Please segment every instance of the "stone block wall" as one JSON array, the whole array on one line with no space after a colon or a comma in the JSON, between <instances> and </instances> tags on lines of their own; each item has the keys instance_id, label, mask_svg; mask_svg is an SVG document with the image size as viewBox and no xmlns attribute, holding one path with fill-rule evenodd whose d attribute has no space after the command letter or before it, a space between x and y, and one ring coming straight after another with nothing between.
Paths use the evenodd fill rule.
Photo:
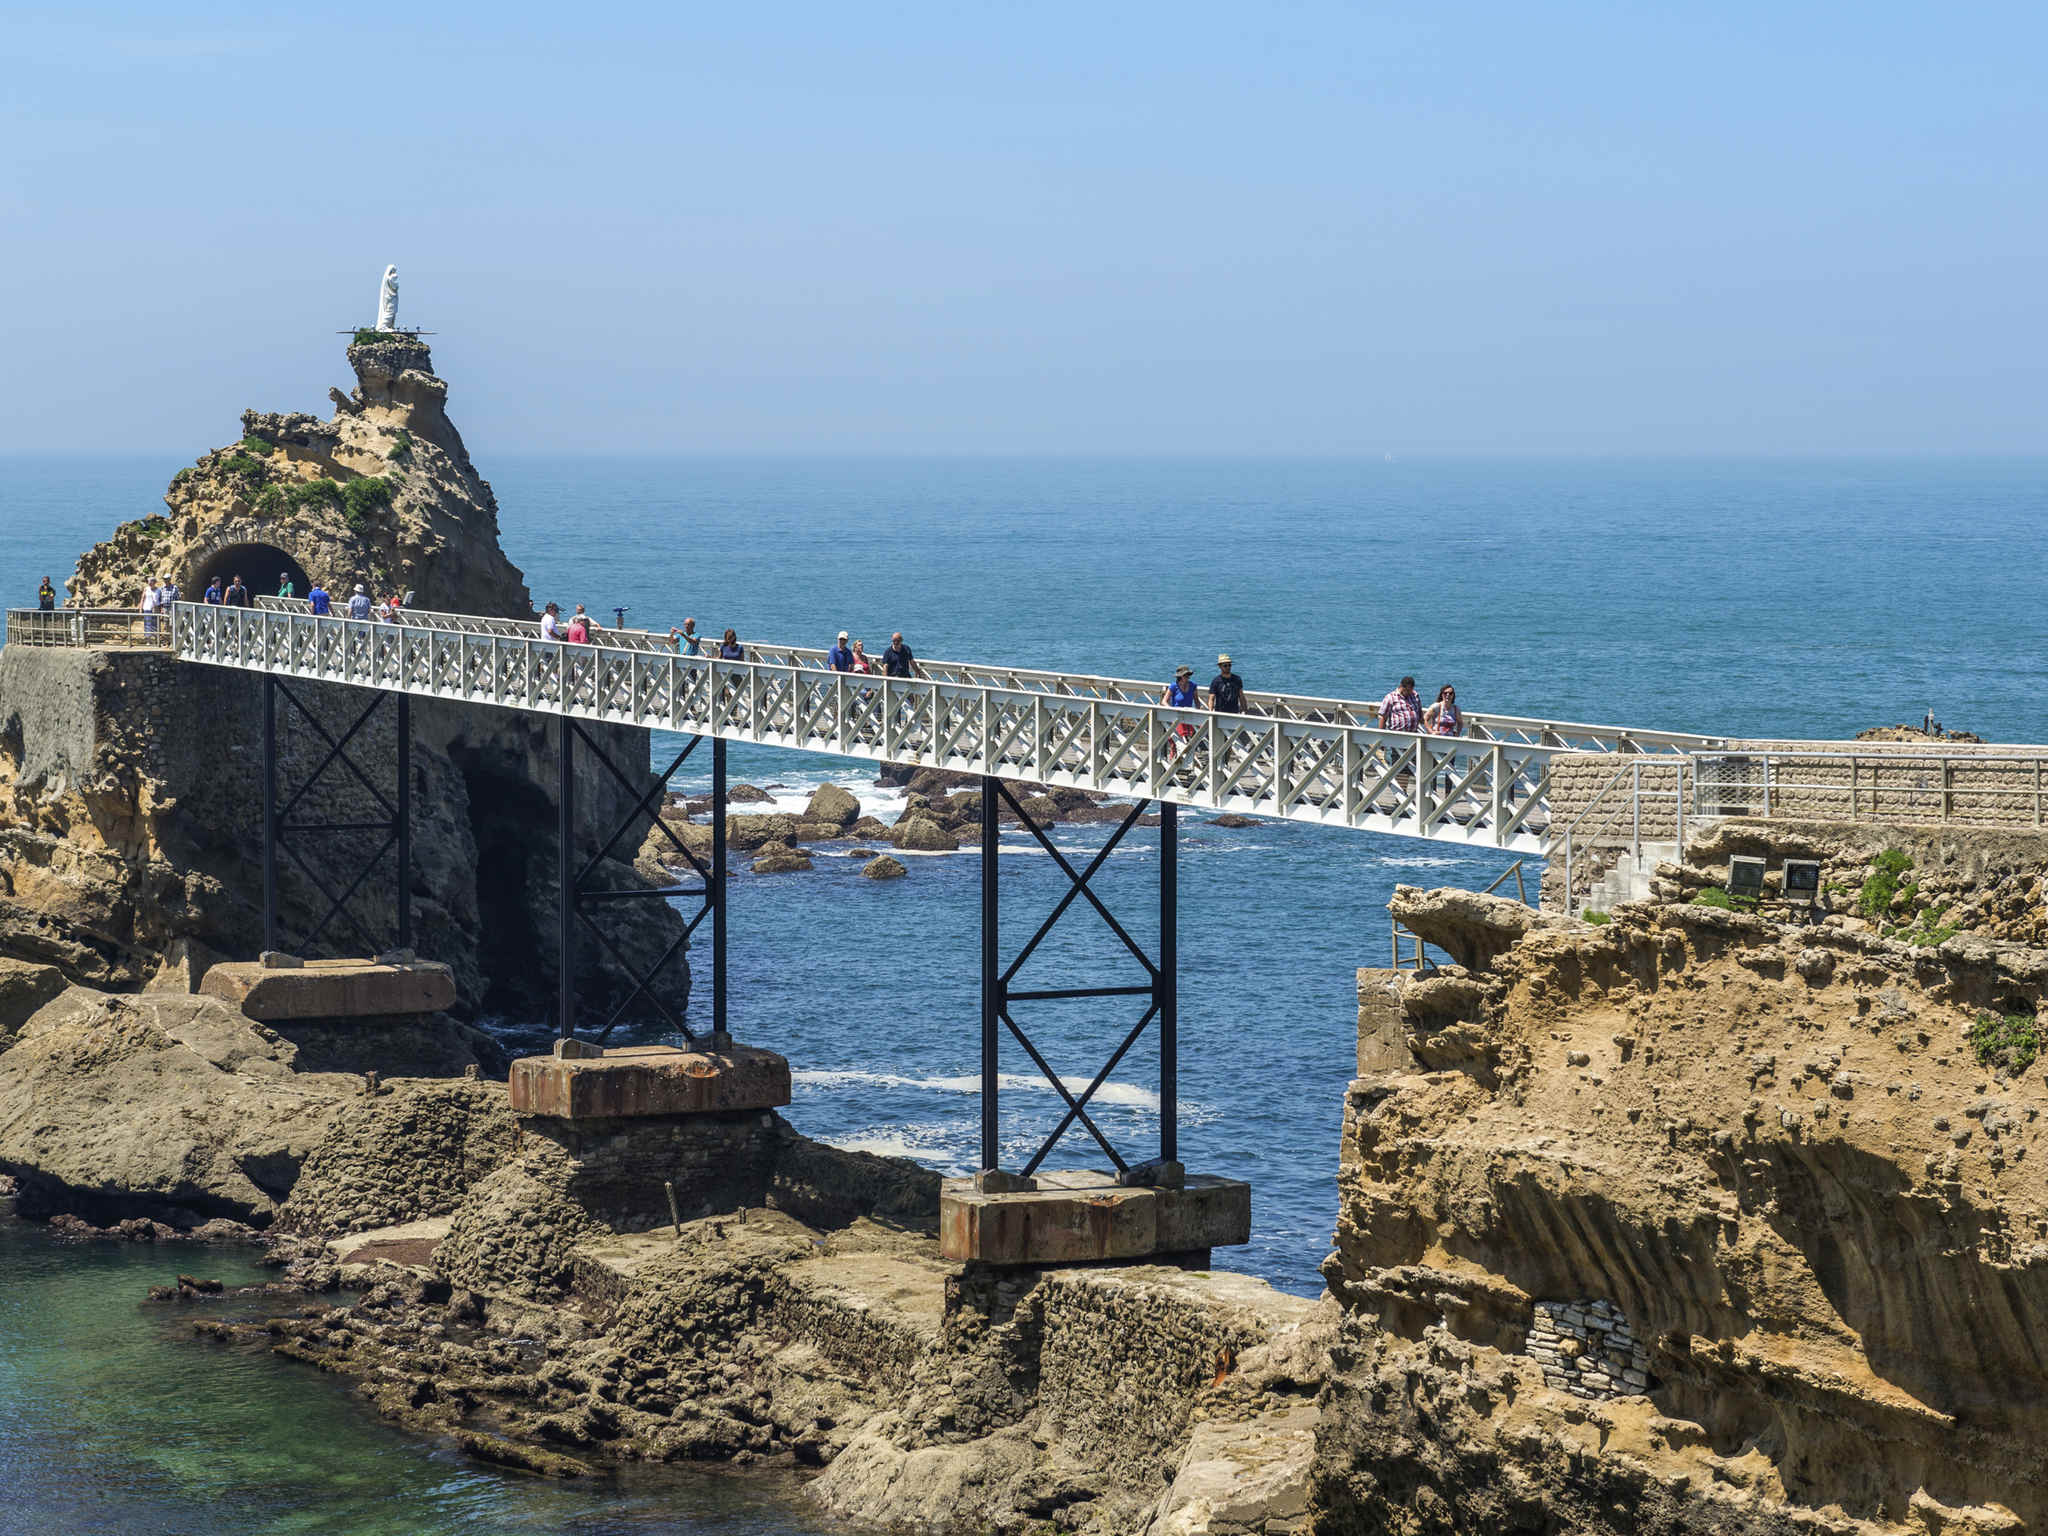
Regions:
<instances>
[{"instance_id":1,"label":"stone block wall","mask_svg":"<svg viewBox=\"0 0 2048 1536\"><path fill-rule=\"evenodd\" d=\"M1621 1309L1604 1299L1534 1301L1525 1353L1541 1364L1546 1384L1595 1401L1647 1394L1652 1386L1647 1352L1636 1339Z\"/></svg>"}]
</instances>

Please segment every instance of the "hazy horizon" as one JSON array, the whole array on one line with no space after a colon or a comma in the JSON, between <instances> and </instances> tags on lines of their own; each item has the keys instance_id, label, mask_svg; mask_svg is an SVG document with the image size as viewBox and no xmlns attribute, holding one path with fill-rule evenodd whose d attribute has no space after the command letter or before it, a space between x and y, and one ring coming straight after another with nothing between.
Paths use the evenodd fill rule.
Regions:
<instances>
[{"instance_id":1,"label":"hazy horizon","mask_svg":"<svg viewBox=\"0 0 2048 1536\"><path fill-rule=\"evenodd\" d=\"M2048 452L2042 56L2048 15L2010 3L1939 16L1896 3L1838 16L1741 3L1696 16L1601 3L1538 11L1495 3L1360 13L1341 4L853 12L806 4L760 13L453 5L432 14L275 18L247 7L192 3L171 19L146 6L88 5L17 12L0 44L13 80L0 214L9 252L7 367L0 371L0 454L105 453L110 441L186 458L232 439L241 409L328 411L327 386L349 384L339 330L371 321L382 266L400 266L400 323L427 328L455 418L481 464L510 455L1430 460L2028 458Z\"/></svg>"}]
</instances>

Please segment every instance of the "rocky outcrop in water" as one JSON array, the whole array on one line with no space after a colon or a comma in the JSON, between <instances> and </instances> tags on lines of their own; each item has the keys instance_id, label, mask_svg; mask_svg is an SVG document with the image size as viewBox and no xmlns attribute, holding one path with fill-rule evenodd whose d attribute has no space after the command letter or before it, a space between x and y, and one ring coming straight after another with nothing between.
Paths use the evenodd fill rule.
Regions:
<instances>
[{"instance_id":1,"label":"rocky outcrop in water","mask_svg":"<svg viewBox=\"0 0 2048 1536\"><path fill-rule=\"evenodd\" d=\"M445 407L448 385L433 374L430 350L418 339L384 338L351 344L347 356L358 382L325 422L307 413L245 411L239 442L211 452L175 476L164 498L167 512L122 525L110 539L85 553L68 585L73 602L90 607L134 607L145 579L171 573L189 601L198 599L210 574L242 575L259 594L275 591L280 555L295 567L299 596L313 577L343 595L358 581L377 594L412 591L414 607L522 618L533 611L525 580L500 549L495 496L473 465Z\"/></svg>"}]
</instances>

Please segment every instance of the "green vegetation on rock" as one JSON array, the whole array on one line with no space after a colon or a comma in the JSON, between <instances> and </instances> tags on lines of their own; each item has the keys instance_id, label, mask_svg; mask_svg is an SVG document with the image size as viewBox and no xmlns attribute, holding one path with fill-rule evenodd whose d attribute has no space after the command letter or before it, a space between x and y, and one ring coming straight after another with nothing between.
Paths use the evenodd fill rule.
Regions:
<instances>
[{"instance_id":1,"label":"green vegetation on rock","mask_svg":"<svg viewBox=\"0 0 2048 1536\"><path fill-rule=\"evenodd\" d=\"M264 439L253 435L245 435L238 446L242 451L261 457L267 457L275 451L275 445Z\"/></svg>"},{"instance_id":2,"label":"green vegetation on rock","mask_svg":"<svg viewBox=\"0 0 2048 1536\"><path fill-rule=\"evenodd\" d=\"M268 475L268 468L260 457L238 449L221 462L220 467L223 473L234 477L252 486L262 484Z\"/></svg>"},{"instance_id":3,"label":"green vegetation on rock","mask_svg":"<svg viewBox=\"0 0 2048 1536\"><path fill-rule=\"evenodd\" d=\"M412 462L414 443L411 433L405 429L400 429L394 434L393 446L389 457L394 464L408 465Z\"/></svg>"},{"instance_id":4,"label":"green vegetation on rock","mask_svg":"<svg viewBox=\"0 0 2048 1536\"><path fill-rule=\"evenodd\" d=\"M1587 909L1581 913L1582 920L1593 926L1607 925L1612 921L1609 913L1603 910L1593 909Z\"/></svg>"},{"instance_id":5,"label":"green vegetation on rock","mask_svg":"<svg viewBox=\"0 0 2048 1536\"><path fill-rule=\"evenodd\" d=\"M1754 911L1758 904L1755 898L1747 896L1734 896L1722 887L1709 887L1696 893L1689 904L1725 910Z\"/></svg>"},{"instance_id":6,"label":"green vegetation on rock","mask_svg":"<svg viewBox=\"0 0 2048 1536\"><path fill-rule=\"evenodd\" d=\"M1912 859L1902 849L1894 848L1880 853L1872 862L1872 873L1865 881L1858 896L1858 912L1868 918L1879 918L1889 911L1895 898L1900 894L1903 877L1912 866Z\"/></svg>"},{"instance_id":7,"label":"green vegetation on rock","mask_svg":"<svg viewBox=\"0 0 2048 1536\"><path fill-rule=\"evenodd\" d=\"M360 529L374 511L389 507L392 497L392 485L388 478L365 476L347 482L341 489L346 521L352 529Z\"/></svg>"},{"instance_id":8,"label":"green vegetation on rock","mask_svg":"<svg viewBox=\"0 0 2048 1536\"><path fill-rule=\"evenodd\" d=\"M1997 1015L1982 1013L1970 1027L1967 1036L1981 1065L2012 1073L2024 1072L2038 1057L2042 1044L2039 1021L2034 1015L2019 1013Z\"/></svg>"}]
</instances>

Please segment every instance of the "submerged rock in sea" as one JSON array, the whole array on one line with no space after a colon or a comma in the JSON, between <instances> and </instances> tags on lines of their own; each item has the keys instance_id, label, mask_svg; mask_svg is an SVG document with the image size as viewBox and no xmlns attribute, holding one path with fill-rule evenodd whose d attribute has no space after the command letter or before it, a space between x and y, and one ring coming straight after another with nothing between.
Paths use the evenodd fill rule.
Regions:
<instances>
[{"instance_id":1,"label":"submerged rock in sea","mask_svg":"<svg viewBox=\"0 0 2048 1536\"><path fill-rule=\"evenodd\" d=\"M880 881L902 878L907 872L906 868L899 860L887 855L878 855L864 865L860 873L864 878Z\"/></svg>"}]
</instances>

